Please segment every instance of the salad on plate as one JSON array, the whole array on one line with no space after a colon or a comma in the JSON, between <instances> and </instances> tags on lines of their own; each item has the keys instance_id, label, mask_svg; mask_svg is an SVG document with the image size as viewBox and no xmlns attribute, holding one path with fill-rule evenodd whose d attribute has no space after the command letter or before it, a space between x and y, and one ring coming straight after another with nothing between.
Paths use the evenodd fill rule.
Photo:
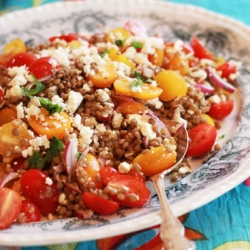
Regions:
<instances>
[{"instance_id":1,"label":"salad on plate","mask_svg":"<svg viewBox=\"0 0 250 250\"><path fill-rule=\"evenodd\" d=\"M6 44L0 57L0 225L0 229L8 228L13 223L24 223L73 217L88 219L95 213L103 215L114 214L120 207L141 207L146 204L150 196L150 192L146 185L147 177L156 174L173 165L176 161L176 150L180 143L175 133L184 125L188 131L189 143L185 159L179 167L168 175L173 182L191 172L189 162L194 158L198 158L220 149L217 133L221 121L231 113L234 107L234 103L231 97L236 90L235 84L239 71L239 62L218 57L208 50L197 37L193 37L188 45L182 41L167 41L156 35L148 35L145 27L137 21L128 21L124 26L93 34L81 34L71 33L50 37L46 43L31 47L27 46L21 39L17 38Z\"/></svg>"}]
</instances>

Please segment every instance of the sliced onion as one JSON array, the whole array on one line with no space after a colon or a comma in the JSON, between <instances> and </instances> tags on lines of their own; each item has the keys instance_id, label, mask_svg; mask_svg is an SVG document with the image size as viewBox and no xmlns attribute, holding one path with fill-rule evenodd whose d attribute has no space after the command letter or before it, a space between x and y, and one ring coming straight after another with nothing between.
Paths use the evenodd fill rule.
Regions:
<instances>
[{"instance_id":1,"label":"sliced onion","mask_svg":"<svg viewBox=\"0 0 250 250\"><path fill-rule=\"evenodd\" d=\"M167 135L166 133L165 137L170 138L171 136L171 135L167 127L153 112L148 111L142 116L147 116L148 118L152 118L155 122L155 124L158 128L160 132L163 129L167 131Z\"/></svg>"},{"instance_id":2,"label":"sliced onion","mask_svg":"<svg viewBox=\"0 0 250 250\"><path fill-rule=\"evenodd\" d=\"M206 70L206 71L208 75L208 77L212 83L222 88L230 93L234 93L236 89L234 86L224 80L211 69L212 68L207 67Z\"/></svg>"},{"instance_id":3,"label":"sliced onion","mask_svg":"<svg viewBox=\"0 0 250 250\"><path fill-rule=\"evenodd\" d=\"M90 219L94 213L93 211L89 209L85 210L81 209L77 209L79 210L75 210L74 213L75 216L81 219Z\"/></svg>"},{"instance_id":4,"label":"sliced onion","mask_svg":"<svg viewBox=\"0 0 250 250\"><path fill-rule=\"evenodd\" d=\"M143 138L143 142L144 148L148 148L149 144L149 141L147 136L144 136Z\"/></svg>"},{"instance_id":5,"label":"sliced onion","mask_svg":"<svg viewBox=\"0 0 250 250\"><path fill-rule=\"evenodd\" d=\"M70 183L65 181L61 182L72 191L77 193L81 193L81 191L78 184L76 183Z\"/></svg>"},{"instance_id":6,"label":"sliced onion","mask_svg":"<svg viewBox=\"0 0 250 250\"><path fill-rule=\"evenodd\" d=\"M65 148L64 151L64 159L66 167L66 171L68 174L69 178L71 178L75 172L77 160L76 155L77 157L78 149L78 143L77 138L71 138L67 143Z\"/></svg>"},{"instance_id":7,"label":"sliced onion","mask_svg":"<svg viewBox=\"0 0 250 250\"><path fill-rule=\"evenodd\" d=\"M210 86L203 84L194 84L194 86L198 88L205 94L213 94L215 90L212 86Z\"/></svg>"},{"instance_id":8,"label":"sliced onion","mask_svg":"<svg viewBox=\"0 0 250 250\"><path fill-rule=\"evenodd\" d=\"M77 162L77 166L75 167L78 167L84 165L86 160L86 156L90 149L90 147L86 147L81 153L79 157Z\"/></svg>"},{"instance_id":9,"label":"sliced onion","mask_svg":"<svg viewBox=\"0 0 250 250\"><path fill-rule=\"evenodd\" d=\"M106 164L106 160L102 157L99 156L98 159L98 161L103 168Z\"/></svg>"},{"instance_id":10,"label":"sliced onion","mask_svg":"<svg viewBox=\"0 0 250 250\"><path fill-rule=\"evenodd\" d=\"M0 183L0 188L2 188L10 181L18 178L19 176L19 174L15 172L11 172L13 173L9 173L4 176L1 180Z\"/></svg>"}]
</instances>

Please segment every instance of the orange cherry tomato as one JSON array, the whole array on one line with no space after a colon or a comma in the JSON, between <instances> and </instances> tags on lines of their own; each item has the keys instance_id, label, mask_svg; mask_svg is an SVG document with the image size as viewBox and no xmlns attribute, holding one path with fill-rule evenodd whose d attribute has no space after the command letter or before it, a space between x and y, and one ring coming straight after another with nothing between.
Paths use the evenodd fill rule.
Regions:
<instances>
[{"instance_id":1,"label":"orange cherry tomato","mask_svg":"<svg viewBox=\"0 0 250 250\"><path fill-rule=\"evenodd\" d=\"M182 76L185 76L189 71L189 63L187 59L181 56L176 53L172 57L168 59L168 61L164 66L165 69L173 70L175 71L179 71Z\"/></svg>"},{"instance_id":2,"label":"orange cherry tomato","mask_svg":"<svg viewBox=\"0 0 250 250\"><path fill-rule=\"evenodd\" d=\"M97 178L97 174L101 173L100 172L101 167L99 162L95 156L89 153L87 153L84 160L84 165L83 167L86 174L86 179L87 179L94 183L97 189L102 189L103 187L103 182L99 179Z\"/></svg>"},{"instance_id":3,"label":"orange cherry tomato","mask_svg":"<svg viewBox=\"0 0 250 250\"><path fill-rule=\"evenodd\" d=\"M158 147L152 148L145 153L146 154L141 154L136 157L132 163L136 163L140 165L145 176L152 176L157 174L161 172L166 169L170 168L175 162L176 160L176 153L175 151L169 152L167 150L164 146L160 146Z\"/></svg>"},{"instance_id":4,"label":"orange cherry tomato","mask_svg":"<svg viewBox=\"0 0 250 250\"><path fill-rule=\"evenodd\" d=\"M0 188L0 229L4 229L10 226L16 219L21 209L22 203L22 199L20 195L16 192L8 188Z\"/></svg>"},{"instance_id":5,"label":"orange cherry tomato","mask_svg":"<svg viewBox=\"0 0 250 250\"><path fill-rule=\"evenodd\" d=\"M157 66L160 67L162 66L164 57L164 49L162 48L158 48L154 49L156 50L154 54L152 55L151 53L148 57L149 60L152 64Z\"/></svg>"},{"instance_id":6,"label":"orange cherry tomato","mask_svg":"<svg viewBox=\"0 0 250 250\"><path fill-rule=\"evenodd\" d=\"M159 97L160 100L165 101L170 101L177 97L185 96L187 92L187 84L184 78L177 72L173 70L164 70L160 72L155 76L155 80L160 88L161 88L163 92L162 93Z\"/></svg>"},{"instance_id":7,"label":"orange cherry tomato","mask_svg":"<svg viewBox=\"0 0 250 250\"><path fill-rule=\"evenodd\" d=\"M153 86L149 84L144 83L143 82L139 88L141 88L141 91L133 91L133 90L130 83L128 81L121 79L119 79L114 82L114 86L116 93L136 98L143 100L148 100L153 99L157 97L162 93L162 89Z\"/></svg>"},{"instance_id":8,"label":"orange cherry tomato","mask_svg":"<svg viewBox=\"0 0 250 250\"><path fill-rule=\"evenodd\" d=\"M111 86L116 79L117 76L116 75L115 66L113 62L108 62L104 65L100 66L98 70L95 75L88 75L88 79L92 82L95 87L101 88L105 88Z\"/></svg>"},{"instance_id":9,"label":"orange cherry tomato","mask_svg":"<svg viewBox=\"0 0 250 250\"><path fill-rule=\"evenodd\" d=\"M1 116L0 123L0 127L5 124L10 122L17 118L17 113L15 109L9 108L5 108L1 110L0 111L0 118Z\"/></svg>"},{"instance_id":10,"label":"orange cherry tomato","mask_svg":"<svg viewBox=\"0 0 250 250\"><path fill-rule=\"evenodd\" d=\"M36 118L35 116L31 116L28 121L29 124L35 132L39 135L46 135L48 139L50 139L54 136L55 136L60 139L62 139L68 130L70 132L71 124L70 118L68 114L64 112L59 112L60 119L58 119L50 115L48 115L48 111L45 109L41 108L41 112L40 115L42 115L43 119Z\"/></svg>"},{"instance_id":11,"label":"orange cherry tomato","mask_svg":"<svg viewBox=\"0 0 250 250\"><path fill-rule=\"evenodd\" d=\"M5 124L1 126L0 133L0 154L4 156L5 157L12 158L16 158L21 156L22 155L22 151L28 148L29 146L29 141L31 137L30 133L28 132L27 125L19 119L16 119L11 122Z\"/></svg>"}]
</instances>

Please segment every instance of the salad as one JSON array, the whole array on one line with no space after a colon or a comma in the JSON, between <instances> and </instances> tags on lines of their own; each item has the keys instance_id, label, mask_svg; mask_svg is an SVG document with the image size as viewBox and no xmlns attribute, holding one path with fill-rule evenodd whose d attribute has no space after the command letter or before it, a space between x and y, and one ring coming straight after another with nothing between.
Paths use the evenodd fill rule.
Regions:
<instances>
[{"instance_id":1,"label":"salad","mask_svg":"<svg viewBox=\"0 0 250 250\"><path fill-rule=\"evenodd\" d=\"M185 126L189 136L189 144L184 161L177 170L170 174L171 181L175 181L191 171L188 162L195 157L201 157L220 148L216 142L219 122L232 112L234 104L230 97L236 90L235 83L240 65L238 62L218 57L208 50L196 36L187 44L180 40L174 41L164 41L162 37L148 35L145 27L137 21L129 21L124 26L97 34L85 35L72 33L50 37L46 43L29 48L19 37L6 44L0 57L0 225L0 229L5 229L15 223L37 222L45 218L49 220L76 216L82 219L90 218L94 213L105 215L114 214L120 207L140 207L147 203L150 193L146 185L146 178L171 167L176 161L176 150L178 143L176 133L180 127ZM168 121L175 121L175 125Z\"/></svg>"}]
</instances>

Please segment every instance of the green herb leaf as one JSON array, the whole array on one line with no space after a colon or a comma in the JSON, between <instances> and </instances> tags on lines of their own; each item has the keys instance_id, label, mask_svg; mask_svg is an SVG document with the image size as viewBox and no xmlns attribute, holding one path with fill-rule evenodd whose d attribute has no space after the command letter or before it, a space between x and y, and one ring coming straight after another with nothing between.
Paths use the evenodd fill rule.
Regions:
<instances>
[{"instance_id":1,"label":"green herb leaf","mask_svg":"<svg viewBox=\"0 0 250 250\"><path fill-rule=\"evenodd\" d=\"M41 97L43 98L39 98L40 103L42 107L46 109L50 114L53 114L57 112L61 112L62 111L62 107L61 107L57 104L53 104L49 99L45 98Z\"/></svg>"},{"instance_id":2,"label":"green herb leaf","mask_svg":"<svg viewBox=\"0 0 250 250\"><path fill-rule=\"evenodd\" d=\"M142 80L138 79L134 80L129 86L130 88L137 87L141 87L143 82Z\"/></svg>"},{"instance_id":3,"label":"green herb leaf","mask_svg":"<svg viewBox=\"0 0 250 250\"><path fill-rule=\"evenodd\" d=\"M135 78L136 78L144 82L145 80L146 82L146 78L141 75L136 69L134 72Z\"/></svg>"},{"instance_id":4,"label":"green herb leaf","mask_svg":"<svg viewBox=\"0 0 250 250\"><path fill-rule=\"evenodd\" d=\"M99 54L102 58L106 55L105 54L109 53L109 50L107 49L100 51Z\"/></svg>"},{"instance_id":5,"label":"green herb leaf","mask_svg":"<svg viewBox=\"0 0 250 250\"><path fill-rule=\"evenodd\" d=\"M30 168L34 168L42 170L45 166L48 163L52 162L52 161L54 157L59 155L61 150L63 149L63 144L61 140L54 136L53 137L50 142L50 148L47 149L45 157L44 157L37 152L34 152L33 156L31 156L28 160L29 165L30 163Z\"/></svg>"},{"instance_id":6,"label":"green herb leaf","mask_svg":"<svg viewBox=\"0 0 250 250\"><path fill-rule=\"evenodd\" d=\"M32 169L36 169L34 168L42 170L44 167L46 163L46 161L38 152L34 152L33 156L32 156L28 159L28 163L31 165L29 167Z\"/></svg>"},{"instance_id":7,"label":"green herb leaf","mask_svg":"<svg viewBox=\"0 0 250 250\"><path fill-rule=\"evenodd\" d=\"M22 95L24 96L28 96L26 97L32 98L36 95L43 91L44 91L45 87L45 85L40 82L35 78L33 74L31 74L32 77L36 85L35 88L31 88L31 89L24 87L22 87Z\"/></svg>"},{"instance_id":8,"label":"green herb leaf","mask_svg":"<svg viewBox=\"0 0 250 250\"><path fill-rule=\"evenodd\" d=\"M53 136L50 142L50 148L46 151L46 155L45 158L47 162L51 162L52 161L54 157L59 155L61 150L63 149L63 144L61 140L54 136Z\"/></svg>"},{"instance_id":9,"label":"green herb leaf","mask_svg":"<svg viewBox=\"0 0 250 250\"><path fill-rule=\"evenodd\" d=\"M224 138L226 136L224 134L218 137L219 140Z\"/></svg>"},{"instance_id":10,"label":"green herb leaf","mask_svg":"<svg viewBox=\"0 0 250 250\"><path fill-rule=\"evenodd\" d=\"M132 45L135 49L139 49L142 48L143 44L139 42L135 41L134 42L133 40Z\"/></svg>"},{"instance_id":11,"label":"green herb leaf","mask_svg":"<svg viewBox=\"0 0 250 250\"><path fill-rule=\"evenodd\" d=\"M124 44L125 40L118 39L120 40L116 40L115 43L118 47L120 47L124 46Z\"/></svg>"}]
</instances>

